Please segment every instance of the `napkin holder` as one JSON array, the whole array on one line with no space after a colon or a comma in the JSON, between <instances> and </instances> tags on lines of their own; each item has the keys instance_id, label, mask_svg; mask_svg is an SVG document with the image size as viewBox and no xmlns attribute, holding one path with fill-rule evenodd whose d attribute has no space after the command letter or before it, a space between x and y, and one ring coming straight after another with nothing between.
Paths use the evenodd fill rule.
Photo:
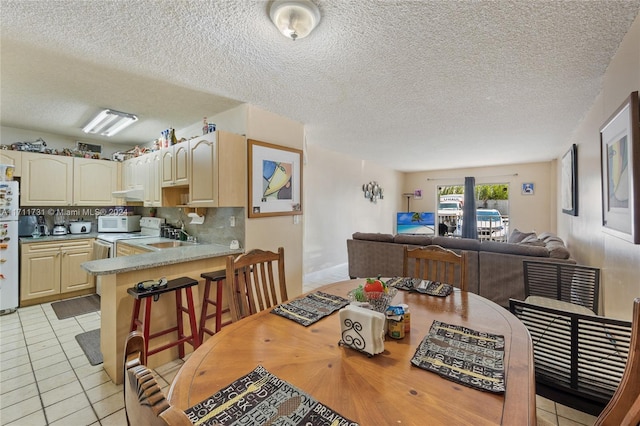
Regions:
<instances>
[{"instance_id":1,"label":"napkin holder","mask_svg":"<svg viewBox=\"0 0 640 426\"><path fill-rule=\"evenodd\" d=\"M385 332L384 328L386 321L385 314L362 307L353 305L349 305L339 311L341 330L341 338L339 345L349 347L372 356L384 351L384 336Z\"/></svg>"}]
</instances>

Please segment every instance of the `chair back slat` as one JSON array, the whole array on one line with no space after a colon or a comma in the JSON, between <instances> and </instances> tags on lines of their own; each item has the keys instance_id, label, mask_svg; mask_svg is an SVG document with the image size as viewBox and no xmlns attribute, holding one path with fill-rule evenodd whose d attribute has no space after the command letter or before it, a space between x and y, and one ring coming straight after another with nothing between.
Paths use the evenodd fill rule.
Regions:
<instances>
[{"instance_id":1,"label":"chair back slat","mask_svg":"<svg viewBox=\"0 0 640 426\"><path fill-rule=\"evenodd\" d=\"M230 296L230 309L232 320L235 321L266 309L272 308L288 299L286 287L284 268L284 249L280 247L277 253L258 249L252 250L236 257L232 256L227 256L227 277L237 276L236 280L227 280L228 290ZM277 276L275 271L277 265Z\"/></svg>"},{"instance_id":2,"label":"chair back slat","mask_svg":"<svg viewBox=\"0 0 640 426\"><path fill-rule=\"evenodd\" d=\"M540 296L584 306L598 314L598 309L600 278L600 269L581 265L560 263L529 261L523 261L524 273L525 296Z\"/></svg>"},{"instance_id":3,"label":"chair back slat","mask_svg":"<svg viewBox=\"0 0 640 426\"><path fill-rule=\"evenodd\" d=\"M628 351L628 357L622 378L613 396L605 408L600 414L595 424L597 426L616 426L620 425L629 426L637 426L640 422L640 298L634 299L632 324L631 339Z\"/></svg>"},{"instance_id":4,"label":"chair back slat","mask_svg":"<svg viewBox=\"0 0 640 426\"><path fill-rule=\"evenodd\" d=\"M403 275L409 277L420 278L426 280L437 281L453 285L461 289L466 291L466 256L464 252L458 254L451 250L435 245L411 249L405 245L404 249Z\"/></svg>"},{"instance_id":5,"label":"chair back slat","mask_svg":"<svg viewBox=\"0 0 640 426\"><path fill-rule=\"evenodd\" d=\"M139 331L134 331L129 334L125 343L124 364L124 386L123 386L126 416L128 425L137 426L190 426L192 423L184 412L170 405L154 376L152 371L145 365L146 359L145 347L143 334Z\"/></svg>"}]
</instances>

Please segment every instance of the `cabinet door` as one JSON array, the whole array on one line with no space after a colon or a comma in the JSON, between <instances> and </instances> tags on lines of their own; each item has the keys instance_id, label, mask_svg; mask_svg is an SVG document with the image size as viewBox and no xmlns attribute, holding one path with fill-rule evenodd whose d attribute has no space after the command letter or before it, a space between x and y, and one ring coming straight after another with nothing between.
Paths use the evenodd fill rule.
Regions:
<instances>
[{"instance_id":1,"label":"cabinet door","mask_svg":"<svg viewBox=\"0 0 640 426\"><path fill-rule=\"evenodd\" d=\"M174 146L174 185L187 185L190 183L189 178L189 168L190 164L189 159L189 144L184 142Z\"/></svg>"},{"instance_id":2,"label":"cabinet door","mask_svg":"<svg viewBox=\"0 0 640 426\"><path fill-rule=\"evenodd\" d=\"M60 294L60 249L58 248L39 250L36 245L31 244L23 245L21 260L20 291L20 301L40 298Z\"/></svg>"},{"instance_id":3,"label":"cabinet door","mask_svg":"<svg viewBox=\"0 0 640 426\"><path fill-rule=\"evenodd\" d=\"M134 188L135 182L134 173L135 167L135 163L136 159L132 158L124 161L122 168L122 176L123 174L122 181L123 181L122 186L123 189L130 189Z\"/></svg>"},{"instance_id":4,"label":"cabinet door","mask_svg":"<svg viewBox=\"0 0 640 426\"><path fill-rule=\"evenodd\" d=\"M163 148L161 151L162 174L162 186L173 186L175 178L174 173L174 146L172 146L167 148Z\"/></svg>"},{"instance_id":5,"label":"cabinet door","mask_svg":"<svg viewBox=\"0 0 640 426\"><path fill-rule=\"evenodd\" d=\"M61 293L63 293L92 288L94 285L94 277L85 271L80 265L93 259L93 252L91 247L87 248L70 248L62 247L60 258L60 277Z\"/></svg>"},{"instance_id":6,"label":"cabinet door","mask_svg":"<svg viewBox=\"0 0 640 426\"><path fill-rule=\"evenodd\" d=\"M109 161L79 158L74 158L74 205L85 206L92 206L113 205L117 202L112 196L112 192L118 190L118 170L117 163Z\"/></svg>"},{"instance_id":7,"label":"cabinet door","mask_svg":"<svg viewBox=\"0 0 640 426\"><path fill-rule=\"evenodd\" d=\"M116 257L119 257L128 256L132 254L132 246L129 245L124 243L116 242Z\"/></svg>"},{"instance_id":8,"label":"cabinet door","mask_svg":"<svg viewBox=\"0 0 640 426\"><path fill-rule=\"evenodd\" d=\"M22 166L21 161L22 157L21 155L21 151L0 150L0 164L10 164L14 165L14 177L20 177L22 172Z\"/></svg>"},{"instance_id":9,"label":"cabinet door","mask_svg":"<svg viewBox=\"0 0 640 426\"><path fill-rule=\"evenodd\" d=\"M73 198L73 158L69 157L22 152L21 206L66 206L71 205Z\"/></svg>"},{"instance_id":10,"label":"cabinet door","mask_svg":"<svg viewBox=\"0 0 640 426\"><path fill-rule=\"evenodd\" d=\"M162 207L162 158L160 150L150 154L151 156L151 161L149 167L149 184L151 187L151 195L150 200L151 202L150 207Z\"/></svg>"},{"instance_id":11,"label":"cabinet door","mask_svg":"<svg viewBox=\"0 0 640 426\"><path fill-rule=\"evenodd\" d=\"M189 141L190 178L189 193L189 205L195 207L217 207L218 198L217 166L217 139L215 131L214 133Z\"/></svg>"}]
</instances>

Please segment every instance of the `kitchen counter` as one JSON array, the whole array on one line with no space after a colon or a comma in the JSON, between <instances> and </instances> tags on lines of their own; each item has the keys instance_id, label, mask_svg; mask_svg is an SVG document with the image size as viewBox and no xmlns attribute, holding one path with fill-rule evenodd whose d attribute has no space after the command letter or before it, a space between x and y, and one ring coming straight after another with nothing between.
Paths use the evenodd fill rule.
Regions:
<instances>
[{"instance_id":1,"label":"kitchen counter","mask_svg":"<svg viewBox=\"0 0 640 426\"><path fill-rule=\"evenodd\" d=\"M81 267L91 274L95 275L118 274L131 271L147 269L210 258L243 253L242 249L231 249L226 245L201 243L177 247L160 249L147 244L177 240L158 237L138 238L126 240L121 240L121 243L144 248L152 252L135 255L98 260L82 263Z\"/></svg>"},{"instance_id":2,"label":"kitchen counter","mask_svg":"<svg viewBox=\"0 0 640 426\"><path fill-rule=\"evenodd\" d=\"M19 243L35 243L42 242L61 241L77 239L87 239L96 238L98 234L97 232L91 232L89 233L77 234L55 235L42 236L37 238L30 237L19 237Z\"/></svg>"},{"instance_id":3,"label":"kitchen counter","mask_svg":"<svg viewBox=\"0 0 640 426\"><path fill-rule=\"evenodd\" d=\"M124 376L122 370L124 343L129 333L134 300L126 291L142 281L164 277L169 280L183 277L189 277L198 281L198 285L192 288L194 304L197 320L200 316L204 287L204 280L200 274L225 269L227 256L241 254L243 249L230 249L227 245L201 243L169 248L154 247L148 244L178 241L159 237L141 237L119 241L121 243L152 251L134 255L84 262L80 266L89 273L95 275L101 289L101 307L100 348L103 355L103 367L115 384L121 384ZM153 303L151 333L173 327L176 323L176 302L173 294L166 293ZM178 359L178 347L162 351L148 358L147 363L150 369ZM159 347L175 339L175 332L151 340L150 347ZM189 335L189 324L186 320L184 334ZM220 309L224 309L229 300L223 299ZM185 348L188 354L193 348L186 343Z\"/></svg>"}]
</instances>

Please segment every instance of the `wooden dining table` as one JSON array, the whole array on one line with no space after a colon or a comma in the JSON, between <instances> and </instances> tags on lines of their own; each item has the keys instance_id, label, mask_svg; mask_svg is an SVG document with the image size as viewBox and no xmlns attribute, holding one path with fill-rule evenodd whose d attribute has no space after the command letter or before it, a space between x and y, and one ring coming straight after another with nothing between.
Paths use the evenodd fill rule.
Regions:
<instances>
[{"instance_id":1,"label":"wooden dining table","mask_svg":"<svg viewBox=\"0 0 640 426\"><path fill-rule=\"evenodd\" d=\"M266 310L227 326L204 342L186 361L177 374L167 396L172 405L184 410L199 403L260 365L279 378L288 382L345 417L363 425L536 425L535 385L532 342L524 325L506 309L480 296L454 288L448 297L437 297L413 292L399 291L392 301L392 305L407 304L411 315L411 330L401 339L385 338L384 352L371 356L340 344L341 329L338 311L306 327ZM495 393L479 390L457 383L415 366L410 361L418 347L429 331L434 320L505 336L504 362L505 393ZM346 297L348 292L365 281L357 279L330 284L314 290Z\"/></svg>"}]
</instances>

